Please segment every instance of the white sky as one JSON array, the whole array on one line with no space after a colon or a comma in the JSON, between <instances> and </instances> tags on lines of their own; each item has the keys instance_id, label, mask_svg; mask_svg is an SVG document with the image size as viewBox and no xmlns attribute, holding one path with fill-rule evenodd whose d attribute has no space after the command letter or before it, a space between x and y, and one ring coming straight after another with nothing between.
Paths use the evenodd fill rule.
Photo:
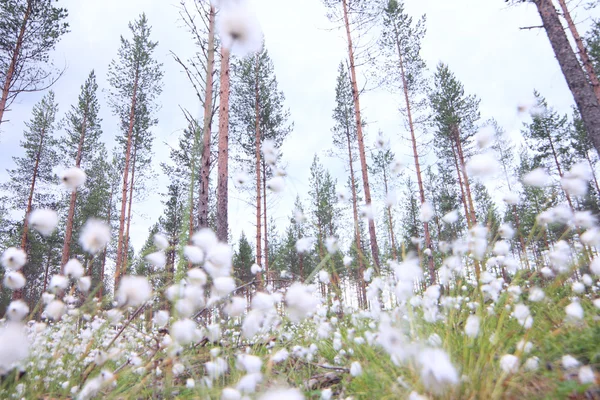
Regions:
<instances>
[{"instance_id":1,"label":"white sky","mask_svg":"<svg viewBox=\"0 0 600 400\"><path fill-rule=\"evenodd\" d=\"M406 0L406 10L416 18L423 13L427 14L427 32L422 53L431 74L440 60L446 63L464 85L468 94L476 94L481 100L482 120L493 117L516 138L521 125L515 107L531 99L534 88L539 90L557 110L568 113L573 100L551 50L545 31L539 30L518 30L524 26L540 25L540 21L534 6L530 4L507 8L503 0ZM54 55L55 64L68 66L65 75L54 87L61 115L76 101L81 85L91 70L95 68L101 93L104 138L110 151L119 123L111 114L106 101L108 63L116 57L120 34L129 35L127 23L145 11L153 28L153 38L160 42L156 55L165 66L164 91L160 99L159 125L155 127L154 168L160 175L152 195L134 207L132 243L137 251L147 237L148 228L157 220L163 207L157 194L165 192L168 181L159 167L160 162L168 159L169 148L165 143L174 144L186 124L178 106L197 111L195 96L180 68L168 54L171 50L183 57L195 49L179 18L176 0L61 0L59 4L69 9L71 32L62 39ZM267 45L274 63L280 89L284 91L295 128L282 148L289 176L287 190L277 207L270 211L283 225L290 214L296 193L304 197L308 190L309 167L316 152L340 183L346 180L341 162L324 157L324 150L331 147L330 130L338 63L345 57L345 42L341 31L332 30L320 0L253 0L263 28ZM366 93L361 99L364 116L368 123L369 144L380 129L392 139L394 150L410 164L409 149L398 138L404 133L404 125L397 112L398 96L379 90ZM25 121L29 119L31 108L44 94L24 94L14 104L0 135L0 182L7 179L6 168L13 168L12 155L21 154L19 145ZM246 229L250 238L253 212L240 202L231 200L229 218L234 241L242 230ZM580 33L586 32L590 22L589 15L582 8L573 14L580 24Z\"/></svg>"}]
</instances>

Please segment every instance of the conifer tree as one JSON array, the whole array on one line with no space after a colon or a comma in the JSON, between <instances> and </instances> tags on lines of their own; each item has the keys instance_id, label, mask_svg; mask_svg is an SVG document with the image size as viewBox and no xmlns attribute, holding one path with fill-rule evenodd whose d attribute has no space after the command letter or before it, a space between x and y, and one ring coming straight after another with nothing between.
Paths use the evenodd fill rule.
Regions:
<instances>
[{"instance_id":1,"label":"conifer tree","mask_svg":"<svg viewBox=\"0 0 600 400\"><path fill-rule=\"evenodd\" d=\"M234 251L233 263L235 276L242 284L250 282L255 278L251 272L251 268L255 260L254 251L243 230L239 239L237 250Z\"/></svg>"},{"instance_id":2,"label":"conifer tree","mask_svg":"<svg viewBox=\"0 0 600 400\"><path fill-rule=\"evenodd\" d=\"M123 133L123 155L124 159L123 176L116 262L115 283L119 281L120 275L125 272L124 261L127 247L125 237L125 220L128 197L133 195L133 191L129 190L131 183L130 171L134 172L135 162L132 165L132 157L135 161L134 151L138 149L134 144L147 144L142 142L140 135L146 134L149 128L158 122L151 116L156 108L155 102L162 89L161 85L162 73L161 69L162 65L152 57L158 43L150 39L151 29L144 13L134 22L129 24L129 28L132 34L132 40L121 37L121 46L118 52L118 59L111 62L109 69L109 82L112 87L110 102L114 112L121 120L121 126Z\"/></svg>"},{"instance_id":3,"label":"conifer tree","mask_svg":"<svg viewBox=\"0 0 600 400\"><path fill-rule=\"evenodd\" d=\"M2 90L0 101L0 125L4 120L4 114L19 94L25 92L43 91L49 88L61 75L55 76L55 72L52 68L49 55L64 34L68 32L68 25L65 21L68 15L67 9L55 7L52 0L0 0L0 83Z\"/></svg>"},{"instance_id":4,"label":"conifer tree","mask_svg":"<svg viewBox=\"0 0 600 400\"><path fill-rule=\"evenodd\" d=\"M398 178L391 170L391 166L395 159L394 154L387 148L379 149L372 159L372 164L371 171L376 180L381 186L381 191L382 197L385 203L385 211L384 224L386 227L386 233L389 239L391 255L394 259L398 259L397 243L395 235L395 226L392 211L395 201L395 178Z\"/></svg>"},{"instance_id":5,"label":"conifer tree","mask_svg":"<svg viewBox=\"0 0 600 400\"><path fill-rule=\"evenodd\" d=\"M262 145L266 139L274 141L275 147L279 148L291 130L291 126L288 121L289 111L284 108L285 98L283 92L279 91L273 63L265 46L262 51L239 61L233 68L235 78L232 90L232 100L231 104L232 118L232 134L238 149L239 158L242 164L253 165L254 174L256 185L255 200L256 220L256 263L264 268L267 273L269 268L267 256L268 243L267 194L266 182L273 172L260 152ZM265 259L263 263L263 250L265 254ZM264 226L264 237L262 232Z\"/></svg>"},{"instance_id":6,"label":"conifer tree","mask_svg":"<svg viewBox=\"0 0 600 400\"><path fill-rule=\"evenodd\" d=\"M100 124L101 120L99 117L99 104L96 94L98 88L94 71L91 71L86 82L82 85L77 104L72 106L66 117L66 136L62 143L62 151L67 154L69 158L67 162L76 167L86 169L90 166L94 153L98 151L98 142L102 133ZM71 192L69 202L69 209L66 224L62 255L60 265L64 267L70 256L70 248L72 240L73 227L76 204L78 194L76 190Z\"/></svg>"}]
</instances>

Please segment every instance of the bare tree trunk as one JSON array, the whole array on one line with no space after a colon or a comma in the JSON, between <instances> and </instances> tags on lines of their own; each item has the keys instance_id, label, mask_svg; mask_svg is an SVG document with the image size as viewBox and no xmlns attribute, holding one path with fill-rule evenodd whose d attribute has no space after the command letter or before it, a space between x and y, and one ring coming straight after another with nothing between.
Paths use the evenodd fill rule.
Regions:
<instances>
[{"instance_id":1,"label":"bare tree trunk","mask_svg":"<svg viewBox=\"0 0 600 400\"><path fill-rule=\"evenodd\" d=\"M203 144L201 162L201 177L199 199L199 227L208 227L209 184L211 159L211 134L213 99L213 81L215 58L215 8L211 5L210 10L208 40L208 52L206 74L206 83L204 105L203 134Z\"/></svg>"},{"instance_id":2,"label":"bare tree trunk","mask_svg":"<svg viewBox=\"0 0 600 400\"><path fill-rule=\"evenodd\" d=\"M469 209L468 207L466 195L464 188L461 171L458 160L457 152L453 141L451 141L452 151L454 161L460 190L461 192L461 198L464 209L466 221L469 230L472 226Z\"/></svg>"},{"instance_id":3,"label":"bare tree trunk","mask_svg":"<svg viewBox=\"0 0 600 400\"><path fill-rule=\"evenodd\" d=\"M73 190L71 194L68 214L65 231L65 235L61 260L61 273L64 273L64 265L68 262L70 254L70 246L72 238L74 214L77 196L77 190ZM81 166L81 162L83 149L87 127L87 113L87 108L83 118L82 125L76 158L75 166L78 168Z\"/></svg>"},{"instance_id":4,"label":"bare tree trunk","mask_svg":"<svg viewBox=\"0 0 600 400\"><path fill-rule=\"evenodd\" d=\"M477 223L476 219L476 215L474 205L472 198L472 191L471 193L469 178L466 169L465 165L466 165L464 154L462 150L462 144L461 144L458 126L453 126L454 136L457 151L460 163L460 168L464 179L465 191L470 212L471 216L471 222L473 226Z\"/></svg>"},{"instance_id":5,"label":"bare tree trunk","mask_svg":"<svg viewBox=\"0 0 600 400\"><path fill-rule=\"evenodd\" d=\"M565 0L558 0L560 6L563 12L563 15L567 23L576 44L582 64L588 76L598 101L600 102L600 82L594 69L587 50L572 18L566 4Z\"/></svg>"},{"instance_id":6,"label":"bare tree trunk","mask_svg":"<svg viewBox=\"0 0 600 400\"><path fill-rule=\"evenodd\" d=\"M259 90L259 84L258 80L259 70L259 58L257 54L256 59L256 69L255 92L255 154L256 158L255 162L256 182L256 262L260 267L262 264L261 221L261 152L260 154L261 146L260 115Z\"/></svg>"},{"instance_id":7,"label":"bare tree trunk","mask_svg":"<svg viewBox=\"0 0 600 400\"><path fill-rule=\"evenodd\" d=\"M398 258L395 240L395 237L393 229L393 221L392 216L391 209L390 205L385 208L387 209L389 229L390 233L390 239L392 250L392 252L393 258L397 260ZM383 169L384 177L384 186L386 197L388 194L388 188L387 175L386 168Z\"/></svg>"},{"instance_id":8,"label":"bare tree trunk","mask_svg":"<svg viewBox=\"0 0 600 400\"><path fill-rule=\"evenodd\" d=\"M550 135L550 133L546 131L551 149L554 161L557 168L557 170L561 179L563 178L563 174L554 145L552 138ZM575 211L571 198L567 191L563 189L563 191L565 194L568 203L572 211Z\"/></svg>"},{"instance_id":9,"label":"bare tree trunk","mask_svg":"<svg viewBox=\"0 0 600 400\"><path fill-rule=\"evenodd\" d=\"M264 235L264 255L265 253L264 262L264 266L267 285L269 281L269 262L268 239L268 233L267 210L267 202L266 179L266 165L263 158L262 162L262 166L263 170L262 174L263 184L262 188L263 190L263 213Z\"/></svg>"},{"instance_id":10,"label":"bare tree trunk","mask_svg":"<svg viewBox=\"0 0 600 400\"><path fill-rule=\"evenodd\" d=\"M100 301L102 301L103 296L104 282L104 278L106 262L107 254L107 249L105 248L103 252L101 263L99 278L100 282L99 283L100 287L98 293ZM114 187L111 187L111 191L108 204L107 223L110 227L111 223L112 205L112 201L114 194Z\"/></svg>"},{"instance_id":11,"label":"bare tree trunk","mask_svg":"<svg viewBox=\"0 0 600 400\"><path fill-rule=\"evenodd\" d=\"M426 202L420 164L413 119L412 116L412 109L408 91L408 83L406 77L402 54L399 41L396 38L396 42L398 50L399 64L403 85L403 89L407 111L408 120L411 137L413 153L419 190L421 204ZM432 286L436 281L436 276L432 252L427 255L428 263L428 270L430 279ZM432 251L431 235L430 234L428 222L424 221L423 223L426 248Z\"/></svg>"},{"instance_id":12,"label":"bare tree trunk","mask_svg":"<svg viewBox=\"0 0 600 400\"><path fill-rule=\"evenodd\" d=\"M220 91L219 132L218 155L218 177L217 210L217 237L222 241L227 241L228 237L228 140L229 118L229 93L230 89L229 60L230 55L228 49L221 47Z\"/></svg>"},{"instance_id":13,"label":"bare tree trunk","mask_svg":"<svg viewBox=\"0 0 600 400\"><path fill-rule=\"evenodd\" d=\"M350 66L355 114L359 152L365 197L365 201L367 205L371 205L371 197L368 174L362 127L362 122L358 88L357 81L353 47L348 14L348 7L347 0L342 0L343 9L348 45L348 53L350 62ZM379 252L374 221L370 219L368 222L371 250L376 269L379 273L380 262L379 261Z\"/></svg>"},{"instance_id":14,"label":"bare tree trunk","mask_svg":"<svg viewBox=\"0 0 600 400\"><path fill-rule=\"evenodd\" d=\"M21 49L29 20L32 10L32 0L27 0L27 8L24 15L15 47L6 75L2 90L2 95L0 99L0 125L3 121L3 115L6 110L10 90L12 86L15 73L17 69L17 64L21 51Z\"/></svg>"},{"instance_id":15,"label":"bare tree trunk","mask_svg":"<svg viewBox=\"0 0 600 400\"><path fill-rule=\"evenodd\" d=\"M600 103L588 78L581 67L564 31L557 12L551 0L533 0L537 7L544 27L569 88L571 91L587 132L597 152L600 154Z\"/></svg>"},{"instance_id":16,"label":"bare tree trunk","mask_svg":"<svg viewBox=\"0 0 600 400\"><path fill-rule=\"evenodd\" d=\"M128 250L123 248L124 240L125 214L127 202L128 182L129 167L131 155L132 139L135 120L135 111L137 100L137 96L139 73L136 68L136 73L134 81L129 119L129 123L125 156L125 162L123 176L121 207L119 222L119 229L117 249L114 283L115 290L117 288L120 280L121 268L122 252Z\"/></svg>"},{"instance_id":17,"label":"bare tree trunk","mask_svg":"<svg viewBox=\"0 0 600 400\"><path fill-rule=\"evenodd\" d=\"M122 254L122 258L121 262L122 268L122 273L126 273L128 265L128 257L130 228L131 222L132 203L134 192L134 182L136 166L137 156L137 143L135 144L132 162L132 170L130 183L128 204L127 213L127 220L125 232L124 243L124 248Z\"/></svg>"},{"instance_id":18,"label":"bare tree trunk","mask_svg":"<svg viewBox=\"0 0 600 400\"><path fill-rule=\"evenodd\" d=\"M354 224L355 234L355 239L356 251L358 256L358 260L359 270L358 268L359 277L363 276L365 270L364 267L363 256L361 246L361 231L359 226L357 193L356 192L352 150L349 129L347 125L346 130L346 134L348 151L351 185ZM361 277L359 280L357 291L360 299L366 298L366 291L364 285L360 284L361 281L364 282Z\"/></svg>"}]
</instances>

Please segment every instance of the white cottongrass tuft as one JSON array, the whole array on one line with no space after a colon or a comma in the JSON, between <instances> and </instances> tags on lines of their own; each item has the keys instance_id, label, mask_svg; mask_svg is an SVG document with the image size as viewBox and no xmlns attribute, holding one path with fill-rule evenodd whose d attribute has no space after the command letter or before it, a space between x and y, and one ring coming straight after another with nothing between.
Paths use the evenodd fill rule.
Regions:
<instances>
[{"instance_id":1,"label":"white cottongrass tuft","mask_svg":"<svg viewBox=\"0 0 600 400\"><path fill-rule=\"evenodd\" d=\"M213 294L214 294L220 297L223 297L228 295L235 290L236 287L234 279L230 277L219 277L213 280Z\"/></svg>"},{"instance_id":2,"label":"white cottongrass tuft","mask_svg":"<svg viewBox=\"0 0 600 400\"><path fill-rule=\"evenodd\" d=\"M478 336L480 327L480 319L478 316L474 315L470 315L467 319L465 326L465 334L469 337L474 338Z\"/></svg>"},{"instance_id":3,"label":"white cottongrass tuft","mask_svg":"<svg viewBox=\"0 0 600 400\"><path fill-rule=\"evenodd\" d=\"M580 366L580 362L575 358L572 356L567 354L562 357L561 360L562 367L566 370L568 370L576 368Z\"/></svg>"},{"instance_id":4,"label":"white cottongrass tuft","mask_svg":"<svg viewBox=\"0 0 600 400\"><path fill-rule=\"evenodd\" d=\"M419 215L422 222L429 222L433 217L435 212L433 208L430 203L426 202L425 202L421 204L420 213Z\"/></svg>"},{"instance_id":5,"label":"white cottongrass tuft","mask_svg":"<svg viewBox=\"0 0 600 400\"><path fill-rule=\"evenodd\" d=\"M30 213L28 220L31 227L40 233L42 236L47 237L51 235L57 227L58 223L58 215L55 210L47 209L36 209Z\"/></svg>"},{"instance_id":6,"label":"white cottongrass tuft","mask_svg":"<svg viewBox=\"0 0 600 400\"><path fill-rule=\"evenodd\" d=\"M490 125L486 125L479 130L474 136L475 143L479 149L484 149L490 145L494 142L496 133L494 128Z\"/></svg>"},{"instance_id":7,"label":"white cottongrass tuft","mask_svg":"<svg viewBox=\"0 0 600 400\"><path fill-rule=\"evenodd\" d=\"M209 228L203 228L198 231L192 236L192 243L196 246L203 250L205 253L211 250L218 242L215 232Z\"/></svg>"},{"instance_id":8,"label":"white cottongrass tuft","mask_svg":"<svg viewBox=\"0 0 600 400\"><path fill-rule=\"evenodd\" d=\"M85 251L91 254L96 254L105 248L111 239L110 228L105 222L97 219L89 219L83 227L79 240L80 243Z\"/></svg>"},{"instance_id":9,"label":"white cottongrass tuft","mask_svg":"<svg viewBox=\"0 0 600 400\"><path fill-rule=\"evenodd\" d=\"M168 239L165 235L158 233L154 235L153 240L155 246L160 250L166 250L169 246L169 241Z\"/></svg>"},{"instance_id":10,"label":"white cottongrass tuft","mask_svg":"<svg viewBox=\"0 0 600 400\"><path fill-rule=\"evenodd\" d=\"M15 271L9 271L4 275L3 283L5 287L11 290L18 290L23 288L26 284L26 280L22 273Z\"/></svg>"},{"instance_id":11,"label":"white cottongrass tuft","mask_svg":"<svg viewBox=\"0 0 600 400\"><path fill-rule=\"evenodd\" d=\"M67 289L69 282L68 278L64 275L56 274L51 277L49 284L49 289L51 292L55 292Z\"/></svg>"},{"instance_id":12,"label":"white cottongrass tuft","mask_svg":"<svg viewBox=\"0 0 600 400\"><path fill-rule=\"evenodd\" d=\"M346 255L346 256L343 257L343 265L347 267L352 263L353 259L352 257Z\"/></svg>"},{"instance_id":13,"label":"white cottongrass tuft","mask_svg":"<svg viewBox=\"0 0 600 400\"><path fill-rule=\"evenodd\" d=\"M279 176L275 176L266 182L266 186L267 188L275 193L281 193L285 188L285 181L283 177Z\"/></svg>"},{"instance_id":14,"label":"white cottongrass tuft","mask_svg":"<svg viewBox=\"0 0 600 400\"><path fill-rule=\"evenodd\" d=\"M185 246L184 247L184 255L187 260L191 263L195 265L200 264L204 261L205 255L204 251L200 248L196 246L191 245L187 245Z\"/></svg>"},{"instance_id":15,"label":"white cottongrass tuft","mask_svg":"<svg viewBox=\"0 0 600 400\"><path fill-rule=\"evenodd\" d=\"M457 210L452 210L444 215L442 218L443 222L450 224L454 223L458 221L459 215Z\"/></svg>"},{"instance_id":16,"label":"white cottongrass tuft","mask_svg":"<svg viewBox=\"0 0 600 400\"><path fill-rule=\"evenodd\" d=\"M319 282L323 283L324 284L329 284L330 282L330 277L328 272L323 270L320 270L318 276Z\"/></svg>"},{"instance_id":17,"label":"white cottongrass tuft","mask_svg":"<svg viewBox=\"0 0 600 400\"><path fill-rule=\"evenodd\" d=\"M223 46L228 49L235 55L241 58L249 54L261 51L263 43L263 37L261 28L258 20L253 10L252 11L246 1L229 1L221 6L219 12L219 17L217 23L217 31Z\"/></svg>"},{"instance_id":18,"label":"white cottongrass tuft","mask_svg":"<svg viewBox=\"0 0 600 400\"><path fill-rule=\"evenodd\" d=\"M582 320L584 316L584 311L581 305L578 301L574 301L565 308L566 315L568 320L576 321L578 320Z\"/></svg>"},{"instance_id":19,"label":"white cottongrass tuft","mask_svg":"<svg viewBox=\"0 0 600 400\"><path fill-rule=\"evenodd\" d=\"M244 186L250 179L249 175L245 172L243 171L239 171L235 173L234 172L233 179L235 186L240 187Z\"/></svg>"},{"instance_id":20,"label":"white cottongrass tuft","mask_svg":"<svg viewBox=\"0 0 600 400\"><path fill-rule=\"evenodd\" d=\"M539 358L534 356L527 359L523 366L526 371L536 371L539 367Z\"/></svg>"},{"instance_id":21,"label":"white cottongrass tuft","mask_svg":"<svg viewBox=\"0 0 600 400\"><path fill-rule=\"evenodd\" d=\"M65 264L64 269L64 274L69 277L73 279L77 279L81 278L84 274L84 269L80 261L76 259L71 259Z\"/></svg>"},{"instance_id":22,"label":"white cottongrass tuft","mask_svg":"<svg viewBox=\"0 0 600 400\"><path fill-rule=\"evenodd\" d=\"M581 384L595 384L596 380L594 372L590 366L582 366L579 370L578 374L578 378Z\"/></svg>"},{"instance_id":23,"label":"white cottongrass tuft","mask_svg":"<svg viewBox=\"0 0 600 400\"><path fill-rule=\"evenodd\" d=\"M6 311L6 316L9 320L13 321L17 321L17 322L22 320L26 317L29 312L29 307L24 301L20 300L15 300L10 303Z\"/></svg>"},{"instance_id":24,"label":"white cottongrass tuft","mask_svg":"<svg viewBox=\"0 0 600 400\"><path fill-rule=\"evenodd\" d=\"M593 274L597 276L600 276L600 258L594 258L594 259L590 265L590 269Z\"/></svg>"},{"instance_id":25,"label":"white cottongrass tuft","mask_svg":"<svg viewBox=\"0 0 600 400\"><path fill-rule=\"evenodd\" d=\"M53 300L48 304L44 310L44 314L49 318L54 320L58 320L67 312L67 308L65 304L59 300Z\"/></svg>"},{"instance_id":26,"label":"white cottongrass tuft","mask_svg":"<svg viewBox=\"0 0 600 400\"><path fill-rule=\"evenodd\" d=\"M551 185L551 179L550 177L543 168L537 168L527 173L523 178L523 184L536 187L545 187Z\"/></svg>"},{"instance_id":27,"label":"white cottongrass tuft","mask_svg":"<svg viewBox=\"0 0 600 400\"><path fill-rule=\"evenodd\" d=\"M196 334L195 334L197 326L195 322L189 319L183 319L177 321L173 323L170 330L173 340L177 343L181 345L185 345L193 342L196 338Z\"/></svg>"},{"instance_id":28,"label":"white cottongrass tuft","mask_svg":"<svg viewBox=\"0 0 600 400\"><path fill-rule=\"evenodd\" d=\"M514 308L512 315L519 323L522 326L526 329L528 329L532 326L533 322L533 318L531 316L529 308L523 304L517 304Z\"/></svg>"},{"instance_id":29,"label":"white cottongrass tuft","mask_svg":"<svg viewBox=\"0 0 600 400\"><path fill-rule=\"evenodd\" d=\"M339 252L339 244L337 238L333 237L327 237L325 241L326 248L329 254L335 254L338 250Z\"/></svg>"},{"instance_id":30,"label":"white cottongrass tuft","mask_svg":"<svg viewBox=\"0 0 600 400\"><path fill-rule=\"evenodd\" d=\"M305 253L310 251L313 245L315 239L312 237L303 237L305 238L300 238L296 243L296 251L299 253Z\"/></svg>"},{"instance_id":31,"label":"white cottongrass tuft","mask_svg":"<svg viewBox=\"0 0 600 400\"><path fill-rule=\"evenodd\" d=\"M499 163L493 155L484 153L475 155L467 162L466 167L472 176L481 178L485 180L491 178L499 172L501 167Z\"/></svg>"},{"instance_id":32,"label":"white cottongrass tuft","mask_svg":"<svg viewBox=\"0 0 600 400\"><path fill-rule=\"evenodd\" d=\"M167 261L164 251L159 251L147 255L145 256L145 260L153 266L157 268L161 268L165 266Z\"/></svg>"},{"instance_id":33,"label":"white cottongrass tuft","mask_svg":"<svg viewBox=\"0 0 600 400\"><path fill-rule=\"evenodd\" d=\"M314 295L310 288L300 283L296 282L291 285L288 289L285 296L287 314L292 322L299 322L314 312L319 303L319 301Z\"/></svg>"},{"instance_id":34,"label":"white cottongrass tuft","mask_svg":"<svg viewBox=\"0 0 600 400\"><path fill-rule=\"evenodd\" d=\"M529 301L533 302L537 302L541 301L545 298L545 294L543 290L541 288L537 287L532 287L529 291L529 298L528 296Z\"/></svg>"},{"instance_id":35,"label":"white cottongrass tuft","mask_svg":"<svg viewBox=\"0 0 600 400\"><path fill-rule=\"evenodd\" d=\"M365 204L361 206L360 210L360 214L362 218L366 218L368 220L373 220L375 217L375 211L373 205L374 204Z\"/></svg>"},{"instance_id":36,"label":"white cottongrass tuft","mask_svg":"<svg viewBox=\"0 0 600 400\"><path fill-rule=\"evenodd\" d=\"M305 400L303 395L298 389L290 388L292 389L284 388L286 389L272 389L258 397L258 400Z\"/></svg>"},{"instance_id":37,"label":"white cottongrass tuft","mask_svg":"<svg viewBox=\"0 0 600 400\"><path fill-rule=\"evenodd\" d=\"M459 380L458 372L452 364L448 355L445 351L436 348L422 350L417 357L418 364L420 365L420 374L422 382L430 391L436 394L441 394L451 386L458 384Z\"/></svg>"},{"instance_id":38,"label":"white cottongrass tuft","mask_svg":"<svg viewBox=\"0 0 600 400\"><path fill-rule=\"evenodd\" d=\"M25 333L22 327L17 324L7 324L7 325L0 327L0 374L5 374L26 358L29 356L29 344Z\"/></svg>"},{"instance_id":39,"label":"white cottongrass tuft","mask_svg":"<svg viewBox=\"0 0 600 400\"><path fill-rule=\"evenodd\" d=\"M250 269L252 274L255 275L262 271L262 269L258 264L254 263L251 267L251 269Z\"/></svg>"},{"instance_id":40,"label":"white cottongrass tuft","mask_svg":"<svg viewBox=\"0 0 600 400\"><path fill-rule=\"evenodd\" d=\"M1 258L1 262L3 267L8 270L18 270L22 268L25 264L27 260L27 255L22 249L11 247L4 251Z\"/></svg>"},{"instance_id":41,"label":"white cottongrass tuft","mask_svg":"<svg viewBox=\"0 0 600 400\"><path fill-rule=\"evenodd\" d=\"M150 299L152 295L152 288L147 278L142 276L122 276L119 287L115 294L115 299L120 306L130 306L135 307L140 306Z\"/></svg>"},{"instance_id":42,"label":"white cottongrass tuft","mask_svg":"<svg viewBox=\"0 0 600 400\"><path fill-rule=\"evenodd\" d=\"M230 299L230 302L223 308L226 314L232 317L236 317L240 316L245 312L247 305L246 299L242 297L235 296Z\"/></svg>"},{"instance_id":43,"label":"white cottongrass tuft","mask_svg":"<svg viewBox=\"0 0 600 400\"><path fill-rule=\"evenodd\" d=\"M69 189L74 190L83 185L86 181L86 176L85 172L81 169L76 167L72 167L61 172L60 175L60 179L63 185Z\"/></svg>"},{"instance_id":44,"label":"white cottongrass tuft","mask_svg":"<svg viewBox=\"0 0 600 400\"><path fill-rule=\"evenodd\" d=\"M507 192L503 194L502 200L509 205L515 205L519 203L519 196L517 193L511 192Z\"/></svg>"},{"instance_id":45,"label":"white cottongrass tuft","mask_svg":"<svg viewBox=\"0 0 600 400\"><path fill-rule=\"evenodd\" d=\"M361 365L358 361L354 361L351 365L350 370L350 374L354 377L356 377L362 375L362 369Z\"/></svg>"},{"instance_id":46,"label":"white cottongrass tuft","mask_svg":"<svg viewBox=\"0 0 600 400\"><path fill-rule=\"evenodd\" d=\"M504 373L511 374L511 373L515 373L518 371L519 365L519 358L516 356L509 354L504 354L500 359L500 366Z\"/></svg>"},{"instance_id":47,"label":"white cottongrass tuft","mask_svg":"<svg viewBox=\"0 0 600 400\"><path fill-rule=\"evenodd\" d=\"M78 290L82 292L83 293L87 293L89 290L91 286L91 277L89 276L84 276L86 277L82 277L77 280L77 284Z\"/></svg>"}]
</instances>

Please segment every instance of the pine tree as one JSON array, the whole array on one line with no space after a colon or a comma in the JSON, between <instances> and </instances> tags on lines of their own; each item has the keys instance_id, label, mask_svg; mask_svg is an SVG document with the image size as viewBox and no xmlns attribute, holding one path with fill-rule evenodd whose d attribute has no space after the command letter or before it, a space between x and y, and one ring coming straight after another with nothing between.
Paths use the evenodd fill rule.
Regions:
<instances>
[{"instance_id":1,"label":"pine tree","mask_svg":"<svg viewBox=\"0 0 600 400\"><path fill-rule=\"evenodd\" d=\"M98 88L94 71L91 71L86 82L82 86L77 105L72 106L66 117L66 136L62 143L62 150L71 158L68 162L78 168L86 169L91 163L94 152L98 150L98 142L102 133L100 124L101 120L99 117L99 104L96 94ZM73 226L76 203L78 194L76 190L70 194L69 205L69 209L66 224L62 255L60 265L64 266L68 260L70 255L70 248L72 240Z\"/></svg>"},{"instance_id":2,"label":"pine tree","mask_svg":"<svg viewBox=\"0 0 600 400\"><path fill-rule=\"evenodd\" d=\"M2 87L2 93L0 99L0 125L4 120L3 115L20 93L47 90L62 74L55 76L55 72L52 68L49 55L64 34L68 32L68 23L64 22L68 15L67 9L55 7L52 0L0 0L0 83Z\"/></svg>"},{"instance_id":3,"label":"pine tree","mask_svg":"<svg viewBox=\"0 0 600 400\"><path fill-rule=\"evenodd\" d=\"M255 258L253 249L248 240L244 232L242 232L238 244L238 249L234 252L233 263L235 276L240 282L245 283L251 282L254 278L253 274L251 272L251 268L254 263Z\"/></svg>"},{"instance_id":4,"label":"pine tree","mask_svg":"<svg viewBox=\"0 0 600 400\"><path fill-rule=\"evenodd\" d=\"M177 271L178 259L178 248L180 245L180 238L181 228L186 225L186 221L184 217L184 212L187 202L186 190L176 182L172 182L168 187L164 197L163 203L165 208L163 214L159 219L159 223L160 231L166 235L169 240L170 244L169 248L166 254L167 261L165 269L166 274L165 277L166 282L170 283L174 281L176 274L184 271Z\"/></svg>"},{"instance_id":5,"label":"pine tree","mask_svg":"<svg viewBox=\"0 0 600 400\"><path fill-rule=\"evenodd\" d=\"M359 30L368 30L368 27L372 25L377 13L372 7L371 2L364 0L342 0L340 9L340 0L323 0L324 5L327 7L329 20L342 21L345 30L349 64L350 78L354 108L354 117L356 129L358 148L358 153L361 165L361 169L365 201L367 205L372 205L367 162L364 142L363 125L363 120L361 116L360 93L358 86L356 67L356 37L353 38L353 29L355 35L360 35ZM374 221L370 220L368 224L371 250L376 269L379 270L380 265L379 258L379 251ZM375 2L375 9L377 5Z\"/></svg>"},{"instance_id":6,"label":"pine tree","mask_svg":"<svg viewBox=\"0 0 600 400\"><path fill-rule=\"evenodd\" d=\"M394 259L398 259L397 243L395 235L395 227L392 213L393 203L393 197L395 197L395 185L394 181L397 176L391 170L391 165L394 161L395 157L391 150L385 148L379 150L372 158L372 164L371 171L376 180L381 186L381 194L386 204L385 211L384 223L389 240L391 255Z\"/></svg>"},{"instance_id":7,"label":"pine tree","mask_svg":"<svg viewBox=\"0 0 600 400\"><path fill-rule=\"evenodd\" d=\"M285 95L279 90L272 61L265 46L260 53L245 58L234 65L233 69L235 78L232 90L232 134L235 142L238 146L238 154L242 164L254 165L256 187L255 198L256 220L256 261L258 265L264 266L267 273L269 269L268 258L268 226L266 181L272 174L271 168L267 168L267 163L261 155L261 147L265 140L272 140L278 149L291 130L291 126L288 122L289 111L284 108ZM265 259L263 263L263 250L265 254ZM261 234L264 225L264 236Z\"/></svg>"},{"instance_id":8,"label":"pine tree","mask_svg":"<svg viewBox=\"0 0 600 400\"><path fill-rule=\"evenodd\" d=\"M115 277L115 284L118 283L120 275L125 272L124 260L127 247L125 241L125 218L128 195L133 196L133 191L128 189L130 185L130 169L134 175L135 162L134 151L138 149L135 145L135 138L139 138L136 143L148 145L140 140L142 135L147 133L148 129L157 122L152 116L155 107L155 100L161 92L162 65L151 57L158 43L150 40L151 29L146 17L143 13L136 22L128 24L133 37L130 41L121 36L121 46L118 53L118 59L111 62L109 69L109 82L113 89L111 93L111 105L115 114L121 119L121 125L123 132L124 161L122 191Z\"/></svg>"},{"instance_id":9,"label":"pine tree","mask_svg":"<svg viewBox=\"0 0 600 400\"><path fill-rule=\"evenodd\" d=\"M405 210L401 219L401 224L403 227L403 241L407 252L418 252L419 250L421 238L421 226L419 218L419 207L417 197L417 192L415 188L414 183L410 177L407 177L404 184L404 192L406 203L402 208Z\"/></svg>"}]
</instances>

